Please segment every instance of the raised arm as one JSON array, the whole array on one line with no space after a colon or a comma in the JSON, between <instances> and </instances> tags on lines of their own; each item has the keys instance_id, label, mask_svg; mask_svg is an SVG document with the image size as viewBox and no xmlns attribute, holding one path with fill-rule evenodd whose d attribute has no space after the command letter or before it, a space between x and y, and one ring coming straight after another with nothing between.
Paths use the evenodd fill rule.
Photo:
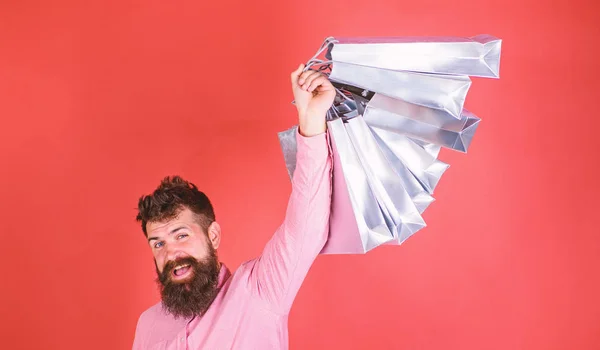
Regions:
<instances>
[{"instance_id":1,"label":"raised arm","mask_svg":"<svg viewBox=\"0 0 600 350\"><path fill-rule=\"evenodd\" d=\"M255 260L250 277L250 288L274 313L287 314L300 287L313 262L320 252L328 238L331 195L331 182L332 166L331 151L327 134L325 116L335 97L335 90L325 75L312 71L303 72L302 64L292 75L291 79L299 120L299 127L296 135L297 145L296 165L292 180L292 189L283 223L268 242L259 258Z\"/></svg>"}]
</instances>

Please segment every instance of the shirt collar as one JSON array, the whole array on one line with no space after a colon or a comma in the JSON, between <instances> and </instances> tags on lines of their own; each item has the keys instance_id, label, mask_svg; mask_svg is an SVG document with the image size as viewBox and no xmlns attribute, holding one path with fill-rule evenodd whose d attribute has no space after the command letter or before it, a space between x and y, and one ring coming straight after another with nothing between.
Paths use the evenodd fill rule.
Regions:
<instances>
[{"instance_id":1,"label":"shirt collar","mask_svg":"<svg viewBox=\"0 0 600 350\"><path fill-rule=\"evenodd\" d=\"M231 273L227 266L223 263L221 261L221 265L218 278L218 289L221 289L222 287L229 278L231 275Z\"/></svg>"}]
</instances>

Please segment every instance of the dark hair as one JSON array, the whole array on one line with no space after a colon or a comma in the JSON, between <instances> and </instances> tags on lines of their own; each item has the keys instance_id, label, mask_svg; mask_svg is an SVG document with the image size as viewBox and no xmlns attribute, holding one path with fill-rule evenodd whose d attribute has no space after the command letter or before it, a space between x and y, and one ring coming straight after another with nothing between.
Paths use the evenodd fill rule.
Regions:
<instances>
[{"instance_id":1,"label":"dark hair","mask_svg":"<svg viewBox=\"0 0 600 350\"><path fill-rule=\"evenodd\" d=\"M215 220L215 216L213 207L207 196L203 192L199 191L194 184L185 180L179 176L167 176L162 180L160 184L152 194L143 196L139 200L136 221L141 222L141 226L144 233L147 237L146 227L147 223L169 220L175 218L186 208L195 213L199 223L206 234L210 225Z\"/></svg>"}]
</instances>

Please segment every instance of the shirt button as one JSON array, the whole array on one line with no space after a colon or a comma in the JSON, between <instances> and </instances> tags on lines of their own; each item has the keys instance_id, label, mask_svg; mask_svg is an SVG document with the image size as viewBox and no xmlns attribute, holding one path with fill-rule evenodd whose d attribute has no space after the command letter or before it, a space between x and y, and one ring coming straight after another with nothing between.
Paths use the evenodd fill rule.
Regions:
<instances>
[{"instance_id":1,"label":"shirt button","mask_svg":"<svg viewBox=\"0 0 600 350\"><path fill-rule=\"evenodd\" d=\"M183 337L181 337L180 340L182 342L184 342L185 338Z\"/></svg>"}]
</instances>

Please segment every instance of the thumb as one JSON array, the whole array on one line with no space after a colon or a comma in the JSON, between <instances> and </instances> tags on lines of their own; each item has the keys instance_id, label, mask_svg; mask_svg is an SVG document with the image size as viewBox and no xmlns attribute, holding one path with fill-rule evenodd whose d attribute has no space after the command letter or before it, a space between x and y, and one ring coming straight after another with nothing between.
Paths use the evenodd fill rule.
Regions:
<instances>
[{"instance_id":1,"label":"thumb","mask_svg":"<svg viewBox=\"0 0 600 350\"><path fill-rule=\"evenodd\" d=\"M301 75L304 68L305 67L304 64L300 64L298 68L292 73L291 78L293 84L296 85L298 81L299 76Z\"/></svg>"}]
</instances>

